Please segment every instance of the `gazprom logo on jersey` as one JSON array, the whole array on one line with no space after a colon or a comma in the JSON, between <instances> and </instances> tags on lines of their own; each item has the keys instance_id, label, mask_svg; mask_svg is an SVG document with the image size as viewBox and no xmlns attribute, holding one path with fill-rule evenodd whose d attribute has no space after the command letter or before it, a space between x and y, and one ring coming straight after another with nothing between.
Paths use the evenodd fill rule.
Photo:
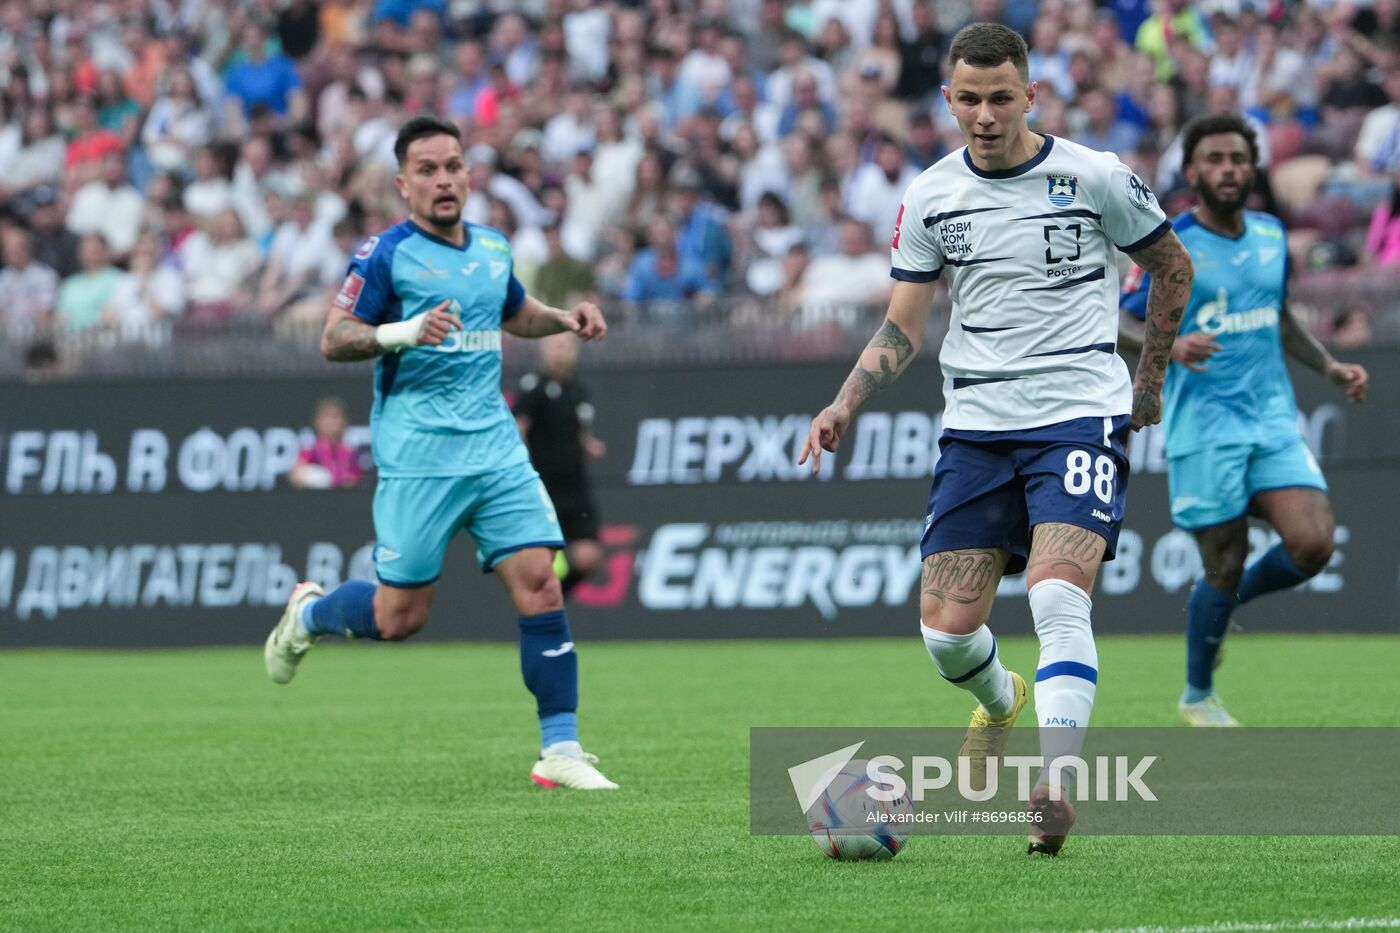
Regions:
<instances>
[{"instance_id":1,"label":"gazprom logo on jersey","mask_svg":"<svg viewBox=\"0 0 1400 933\"><path fill-rule=\"evenodd\" d=\"M1212 334L1227 333L1240 333L1267 328L1276 327L1279 321L1279 309L1275 306L1266 306L1230 313L1228 306L1228 296L1225 288L1218 289L1217 300L1201 305L1196 311L1197 323L1201 331Z\"/></svg>"},{"instance_id":2,"label":"gazprom logo on jersey","mask_svg":"<svg viewBox=\"0 0 1400 933\"><path fill-rule=\"evenodd\" d=\"M1052 204L1058 207L1067 207L1075 201L1077 194L1078 176L1059 174L1049 174L1047 178L1047 197Z\"/></svg>"},{"instance_id":3,"label":"gazprom logo on jersey","mask_svg":"<svg viewBox=\"0 0 1400 933\"><path fill-rule=\"evenodd\" d=\"M489 352L500 353L502 349L502 339L500 330L464 330L450 332L437 347L426 346L421 349L452 353L470 353Z\"/></svg>"}]
</instances>

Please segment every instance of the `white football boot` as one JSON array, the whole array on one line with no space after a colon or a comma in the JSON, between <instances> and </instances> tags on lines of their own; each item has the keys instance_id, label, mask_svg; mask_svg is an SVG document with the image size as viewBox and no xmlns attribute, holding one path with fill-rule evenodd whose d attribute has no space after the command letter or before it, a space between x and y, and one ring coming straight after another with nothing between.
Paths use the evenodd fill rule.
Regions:
<instances>
[{"instance_id":1,"label":"white football boot","mask_svg":"<svg viewBox=\"0 0 1400 933\"><path fill-rule=\"evenodd\" d=\"M266 673L275 683L286 684L292 680L304 655L319 637L307 633L300 623L301 610L309 599L318 598L323 595L323 587L311 582L303 582L293 589L281 618L266 640L264 653Z\"/></svg>"},{"instance_id":2,"label":"white football boot","mask_svg":"<svg viewBox=\"0 0 1400 933\"><path fill-rule=\"evenodd\" d=\"M530 777L537 785L548 788L568 788L582 790L618 790L619 785L606 778L596 767L598 760L597 756L581 751L576 743L559 743L573 746L565 751L558 751L552 746L544 751L530 772Z\"/></svg>"},{"instance_id":3,"label":"white football boot","mask_svg":"<svg viewBox=\"0 0 1400 933\"><path fill-rule=\"evenodd\" d=\"M1179 714L1183 721L1192 726L1203 727L1239 727L1240 723L1226 711L1218 695L1213 693L1202 700L1194 703L1180 702L1178 708Z\"/></svg>"}]
</instances>

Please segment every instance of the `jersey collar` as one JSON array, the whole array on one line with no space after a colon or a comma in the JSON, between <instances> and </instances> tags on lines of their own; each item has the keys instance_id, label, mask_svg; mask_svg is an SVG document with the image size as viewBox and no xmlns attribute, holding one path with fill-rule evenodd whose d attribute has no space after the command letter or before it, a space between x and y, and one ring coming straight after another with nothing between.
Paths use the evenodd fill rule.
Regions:
<instances>
[{"instance_id":1,"label":"jersey collar","mask_svg":"<svg viewBox=\"0 0 1400 933\"><path fill-rule=\"evenodd\" d=\"M470 225L464 222L464 240L461 247L432 233L416 223L411 219L407 219L403 222L409 225L412 231L429 240L455 250L464 252L469 248L472 239Z\"/></svg>"},{"instance_id":2,"label":"jersey collar","mask_svg":"<svg viewBox=\"0 0 1400 933\"><path fill-rule=\"evenodd\" d=\"M968 149L964 147L964 161L968 169L981 178L990 179L1005 179L1019 176L1030 171L1040 164L1050 155L1054 142L1054 137L1048 134L1043 134L1046 142L1037 153L1028 160L1016 166L1007 169L990 171L983 170L977 167L972 160Z\"/></svg>"}]
</instances>

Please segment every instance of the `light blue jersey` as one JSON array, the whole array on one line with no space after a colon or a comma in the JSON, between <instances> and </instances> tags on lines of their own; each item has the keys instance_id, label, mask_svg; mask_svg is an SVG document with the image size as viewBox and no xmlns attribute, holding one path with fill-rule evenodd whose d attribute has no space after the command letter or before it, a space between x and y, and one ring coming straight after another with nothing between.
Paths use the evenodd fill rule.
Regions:
<instances>
[{"instance_id":1,"label":"light blue jersey","mask_svg":"<svg viewBox=\"0 0 1400 933\"><path fill-rule=\"evenodd\" d=\"M1204 331L1222 348L1205 362L1205 372L1193 372L1173 360L1166 375L1163 413L1168 457L1177 458L1210 447L1226 445L1270 446L1298 438L1296 402L1284 360L1279 324L1287 292L1287 247L1282 222L1269 214L1246 211L1244 234L1234 239L1205 228L1189 212L1174 220L1173 227L1195 263L1193 291L1179 331L1181 336ZM1145 319L1148 279L1123 296L1122 307Z\"/></svg>"},{"instance_id":2,"label":"light blue jersey","mask_svg":"<svg viewBox=\"0 0 1400 933\"><path fill-rule=\"evenodd\" d=\"M477 476L528 461L528 454L501 392L501 322L520 310L525 292L515 278L509 242L492 228L466 223L466 243L459 248L406 220L362 244L353 257L336 306L373 325L420 316L446 299L461 320L462 330L451 332L440 347L420 346L381 356L377 362L374 406L371 417L373 456L382 478Z\"/></svg>"}]
</instances>

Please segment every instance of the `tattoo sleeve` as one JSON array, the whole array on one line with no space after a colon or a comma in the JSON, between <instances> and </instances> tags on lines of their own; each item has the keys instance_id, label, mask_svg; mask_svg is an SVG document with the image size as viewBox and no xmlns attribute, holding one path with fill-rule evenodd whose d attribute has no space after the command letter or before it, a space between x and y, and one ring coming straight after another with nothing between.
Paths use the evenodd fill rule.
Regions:
<instances>
[{"instance_id":1,"label":"tattoo sleeve","mask_svg":"<svg viewBox=\"0 0 1400 933\"><path fill-rule=\"evenodd\" d=\"M837 401L853 412L869 399L890 385L914 358L917 348L916 339L912 339L892 320L886 319L862 353L838 394Z\"/></svg>"},{"instance_id":2,"label":"tattoo sleeve","mask_svg":"<svg viewBox=\"0 0 1400 933\"><path fill-rule=\"evenodd\" d=\"M374 358L384 353L384 348L380 346L376 339L374 326L347 315L329 324L322 336L322 351L327 360L334 361L360 361Z\"/></svg>"},{"instance_id":3,"label":"tattoo sleeve","mask_svg":"<svg viewBox=\"0 0 1400 933\"><path fill-rule=\"evenodd\" d=\"M1285 305L1280 323L1282 344L1285 352L1304 365L1317 372L1325 375L1334 361L1330 354L1306 328L1289 306Z\"/></svg>"},{"instance_id":4,"label":"tattoo sleeve","mask_svg":"<svg viewBox=\"0 0 1400 933\"><path fill-rule=\"evenodd\" d=\"M1151 283L1147 301L1147 315L1139 363L1134 382L1136 388L1159 389L1163 383L1175 338L1191 294L1194 272L1191 258L1174 232L1169 232L1147 248L1132 254L1131 259L1151 274Z\"/></svg>"}]
</instances>

